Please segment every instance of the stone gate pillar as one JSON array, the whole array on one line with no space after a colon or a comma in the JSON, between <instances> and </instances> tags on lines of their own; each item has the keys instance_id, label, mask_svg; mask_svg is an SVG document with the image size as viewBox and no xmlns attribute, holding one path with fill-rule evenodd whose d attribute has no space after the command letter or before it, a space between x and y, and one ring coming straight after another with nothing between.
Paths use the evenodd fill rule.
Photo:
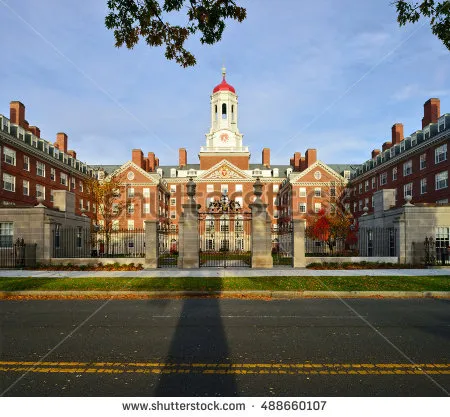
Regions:
<instances>
[{"instance_id":1,"label":"stone gate pillar","mask_svg":"<svg viewBox=\"0 0 450 417\"><path fill-rule=\"evenodd\" d=\"M159 244L158 231L158 220L146 220L145 223L145 268L156 269L158 266L158 248Z\"/></svg>"},{"instance_id":2,"label":"stone gate pillar","mask_svg":"<svg viewBox=\"0 0 450 417\"><path fill-rule=\"evenodd\" d=\"M306 268L305 245L305 234L306 220L302 219L293 219L293 235L292 239L293 243L293 268Z\"/></svg>"},{"instance_id":3,"label":"stone gate pillar","mask_svg":"<svg viewBox=\"0 0 450 417\"><path fill-rule=\"evenodd\" d=\"M179 223L179 247L178 268L199 268L199 237L198 216L198 212L200 205L196 203L194 198L196 186L191 177L186 187L189 200L187 204L182 204L183 212L181 215Z\"/></svg>"},{"instance_id":4,"label":"stone gate pillar","mask_svg":"<svg viewBox=\"0 0 450 417\"><path fill-rule=\"evenodd\" d=\"M268 215L267 210L268 205L261 200L262 190L263 185L258 177L254 185L254 193L256 197L255 201L249 205L252 213L251 237L252 239L252 268L273 268L273 260L271 252L272 245L271 240L271 221Z\"/></svg>"}]
</instances>

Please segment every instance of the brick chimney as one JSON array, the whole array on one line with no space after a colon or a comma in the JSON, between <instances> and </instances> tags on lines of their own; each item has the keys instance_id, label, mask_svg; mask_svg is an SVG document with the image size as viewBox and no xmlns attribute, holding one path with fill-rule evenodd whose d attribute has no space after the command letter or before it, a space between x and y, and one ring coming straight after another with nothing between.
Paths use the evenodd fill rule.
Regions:
<instances>
[{"instance_id":1,"label":"brick chimney","mask_svg":"<svg viewBox=\"0 0 450 417\"><path fill-rule=\"evenodd\" d=\"M392 126L392 145L396 145L400 143L400 142L404 140L404 128L402 123L397 123Z\"/></svg>"},{"instance_id":2,"label":"brick chimney","mask_svg":"<svg viewBox=\"0 0 450 417\"><path fill-rule=\"evenodd\" d=\"M76 155L76 151L72 150L69 150L67 151L68 155L72 156L72 158L76 159L77 153Z\"/></svg>"},{"instance_id":3,"label":"brick chimney","mask_svg":"<svg viewBox=\"0 0 450 417\"><path fill-rule=\"evenodd\" d=\"M392 143L390 142L384 142L382 146L382 150L383 152L388 149L392 147Z\"/></svg>"},{"instance_id":4,"label":"brick chimney","mask_svg":"<svg viewBox=\"0 0 450 417\"><path fill-rule=\"evenodd\" d=\"M179 148L179 167L182 168L186 166L187 164L187 152L185 148Z\"/></svg>"},{"instance_id":5,"label":"brick chimney","mask_svg":"<svg viewBox=\"0 0 450 417\"><path fill-rule=\"evenodd\" d=\"M290 158L290 166L294 167L294 158Z\"/></svg>"},{"instance_id":6,"label":"brick chimney","mask_svg":"<svg viewBox=\"0 0 450 417\"><path fill-rule=\"evenodd\" d=\"M262 153L262 165L267 168L270 167L270 148L263 148Z\"/></svg>"},{"instance_id":7,"label":"brick chimney","mask_svg":"<svg viewBox=\"0 0 450 417\"><path fill-rule=\"evenodd\" d=\"M156 157L155 160L155 166L158 167L159 167L159 158Z\"/></svg>"},{"instance_id":8,"label":"brick chimney","mask_svg":"<svg viewBox=\"0 0 450 417\"><path fill-rule=\"evenodd\" d=\"M437 123L438 119L440 116L440 100L437 98L431 98L425 102L424 105L424 116L422 120L422 128L426 127L428 124L433 123Z\"/></svg>"},{"instance_id":9,"label":"brick chimney","mask_svg":"<svg viewBox=\"0 0 450 417\"><path fill-rule=\"evenodd\" d=\"M30 132L37 137L40 138L40 129L38 127L34 126L30 126L29 129Z\"/></svg>"},{"instance_id":10,"label":"brick chimney","mask_svg":"<svg viewBox=\"0 0 450 417\"><path fill-rule=\"evenodd\" d=\"M305 170L307 166L306 167L306 162L305 157L301 157L300 162L300 171L301 171Z\"/></svg>"},{"instance_id":11,"label":"brick chimney","mask_svg":"<svg viewBox=\"0 0 450 417\"><path fill-rule=\"evenodd\" d=\"M154 172L155 170L156 165L156 161L155 154L152 152L148 152L148 172Z\"/></svg>"},{"instance_id":12,"label":"brick chimney","mask_svg":"<svg viewBox=\"0 0 450 417\"><path fill-rule=\"evenodd\" d=\"M54 144L54 146L64 153L67 153L68 138L66 134L62 132L56 134L56 141Z\"/></svg>"},{"instance_id":13,"label":"brick chimney","mask_svg":"<svg viewBox=\"0 0 450 417\"><path fill-rule=\"evenodd\" d=\"M380 154L380 150L378 149L374 149L373 151L372 149L372 153L371 156L372 154L372 159L379 155Z\"/></svg>"},{"instance_id":14,"label":"brick chimney","mask_svg":"<svg viewBox=\"0 0 450 417\"><path fill-rule=\"evenodd\" d=\"M305 156L306 166L309 167L317 161L317 150L315 149L307 149Z\"/></svg>"},{"instance_id":15,"label":"brick chimney","mask_svg":"<svg viewBox=\"0 0 450 417\"><path fill-rule=\"evenodd\" d=\"M294 155L294 171L300 171L301 165L301 153L299 152L295 152Z\"/></svg>"},{"instance_id":16,"label":"brick chimney","mask_svg":"<svg viewBox=\"0 0 450 417\"><path fill-rule=\"evenodd\" d=\"M19 101L11 101L10 104L10 122L14 124L16 124L23 127L25 120L25 105Z\"/></svg>"},{"instance_id":17,"label":"brick chimney","mask_svg":"<svg viewBox=\"0 0 450 417\"><path fill-rule=\"evenodd\" d=\"M133 149L132 152L132 162L136 164L139 167L143 169L145 169L143 153L141 149Z\"/></svg>"}]
</instances>

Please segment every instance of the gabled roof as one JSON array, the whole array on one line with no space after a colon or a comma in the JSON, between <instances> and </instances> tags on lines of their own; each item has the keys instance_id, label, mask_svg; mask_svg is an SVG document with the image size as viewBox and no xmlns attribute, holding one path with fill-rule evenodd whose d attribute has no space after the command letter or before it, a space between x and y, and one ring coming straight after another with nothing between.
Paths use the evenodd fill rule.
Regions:
<instances>
[{"instance_id":1,"label":"gabled roof","mask_svg":"<svg viewBox=\"0 0 450 417\"><path fill-rule=\"evenodd\" d=\"M249 180L254 180L254 178L227 160L223 159L208 170L204 172L196 178L196 181L203 180L226 180L230 179Z\"/></svg>"},{"instance_id":2,"label":"gabled roof","mask_svg":"<svg viewBox=\"0 0 450 417\"><path fill-rule=\"evenodd\" d=\"M109 173L110 176L114 176L131 169L139 173L149 180L149 182L151 182L156 185L159 184L159 180L157 174L152 172L152 173L147 172L143 169L130 160L115 170Z\"/></svg>"},{"instance_id":3,"label":"gabled roof","mask_svg":"<svg viewBox=\"0 0 450 417\"><path fill-rule=\"evenodd\" d=\"M293 172L291 175L291 182L296 182L300 180L309 173L313 170L318 168L319 167L328 173L332 176L341 181L345 182L347 181L342 175L338 174L335 170L331 168L326 164L322 162L318 160L311 165L311 166L304 170L300 172Z\"/></svg>"}]
</instances>

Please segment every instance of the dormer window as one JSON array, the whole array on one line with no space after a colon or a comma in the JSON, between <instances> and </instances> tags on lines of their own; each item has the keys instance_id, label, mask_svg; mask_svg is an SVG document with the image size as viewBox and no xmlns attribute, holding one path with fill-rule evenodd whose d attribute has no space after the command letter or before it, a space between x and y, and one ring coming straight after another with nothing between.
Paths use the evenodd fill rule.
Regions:
<instances>
[{"instance_id":1,"label":"dormer window","mask_svg":"<svg viewBox=\"0 0 450 417\"><path fill-rule=\"evenodd\" d=\"M255 169L253 172L253 176L260 176L262 175L262 171L259 169Z\"/></svg>"},{"instance_id":2,"label":"dormer window","mask_svg":"<svg viewBox=\"0 0 450 417\"><path fill-rule=\"evenodd\" d=\"M170 175L172 178L177 176L177 170L175 168L171 168L170 173Z\"/></svg>"},{"instance_id":3,"label":"dormer window","mask_svg":"<svg viewBox=\"0 0 450 417\"><path fill-rule=\"evenodd\" d=\"M343 176L345 180L346 179L349 180L351 176L351 172L348 170L344 170Z\"/></svg>"},{"instance_id":4,"label":"dormer window","mask_svg":"<svg viewBox=\"0 0 450 417\"><path fill-rule=\"evenodd\" d=\"M404 140L400 142L400 152L403 152L405 149L405 140Z\"/></svg>"},{"instance_id":5,"label":"dormer window","mask_svg":"<svg viewBox=\"0 0 450 417\"><path fill-rule=\"evenodd\" d=\"M187 175L190 176L196 176L197 174L196 170L192 169L189 169Z\"/></svg>"}]
</instances>

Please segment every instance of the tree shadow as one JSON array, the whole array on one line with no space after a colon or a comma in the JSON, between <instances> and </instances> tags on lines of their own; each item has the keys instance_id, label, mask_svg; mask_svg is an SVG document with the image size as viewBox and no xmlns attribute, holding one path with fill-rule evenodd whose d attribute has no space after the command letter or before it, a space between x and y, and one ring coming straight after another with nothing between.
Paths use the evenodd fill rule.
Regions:
<instances>
[{"instance_id":1,"label":"tree shadow","mask_svg":"<svg viewBox=\"0 0 450 417\"><path fill-rule=\"evenodd\" d=\"M161 371L161 375L155 390L155 396L237 396L237 387L235 376L227 371L231 368L230 354L225 330L221 315L220 298L183 298L182 306L164 366ZM221 285L217 285L216 292L221 290Z\"/></svg>"}]
</instances>

